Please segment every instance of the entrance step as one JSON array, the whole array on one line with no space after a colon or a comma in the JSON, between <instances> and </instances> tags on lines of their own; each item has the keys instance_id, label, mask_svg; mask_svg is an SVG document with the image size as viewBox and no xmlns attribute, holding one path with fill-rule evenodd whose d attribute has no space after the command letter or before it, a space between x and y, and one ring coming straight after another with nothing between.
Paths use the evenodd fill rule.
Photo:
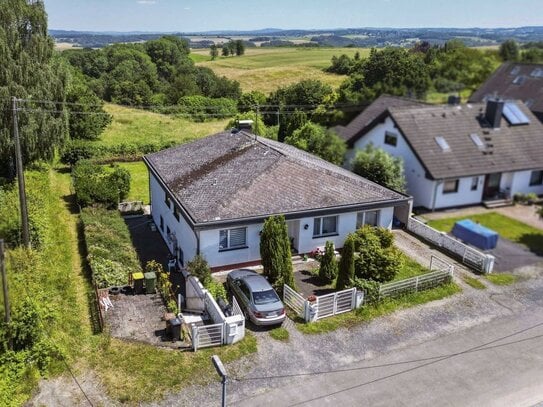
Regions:
<instances>
[{"instance_id":1,"label":"entrance step","mask_svg":"<svg viewBox=\"0 0 543 407\"><path fill-rule=\"evenodd\" d=\"M512 206L514 202L510 199L496 199L498 200L493 200L483 201L483 205L487 208L490 209L508 206Z\"/></svg>"}]
</instances>

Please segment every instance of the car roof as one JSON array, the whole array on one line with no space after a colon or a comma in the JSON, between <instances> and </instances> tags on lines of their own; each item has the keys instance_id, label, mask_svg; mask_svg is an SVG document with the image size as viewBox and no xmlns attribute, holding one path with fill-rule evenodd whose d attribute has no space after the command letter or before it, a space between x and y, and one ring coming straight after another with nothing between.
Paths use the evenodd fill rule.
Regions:
<instances>
[{"instance_id":1,"label":"car roof","mask_svg":"<svg viewBox=\"0 0 543 407\"><path fill-rule=\"evenodd\" d=\"M230 273L229 277L235 280L239 279L245 282L245 283L251 291L263 291L268 290L272 288L268 281L264 277L257 273L251 270L245 269L239 269L241 270L236 270Z\"/></svg>"}]
</instances>

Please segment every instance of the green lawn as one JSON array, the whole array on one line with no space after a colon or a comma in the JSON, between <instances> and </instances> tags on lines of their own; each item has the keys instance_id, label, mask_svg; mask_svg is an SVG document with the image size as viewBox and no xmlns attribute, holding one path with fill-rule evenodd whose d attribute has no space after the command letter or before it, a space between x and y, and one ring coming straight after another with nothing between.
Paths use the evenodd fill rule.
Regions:
<instances>
[{"instance_id":1,"label":"green lawn","mask_svg":"<svg viewBox=\"0 0 543 407\"><path fill-rule=\"evenodd\" d=\"M244 92L258 90L267 93L275 90L279 87L295 83L303 79L317 79L337 88L347 76L326 73L322 70L331 65L331 56L345 54L353 57L357 50L363 58L369 55L369 48L313 48L296 47L261 48L246 48L246 54L240 57L220 57L212 62L208 56L210 50L195 50L190 54L194 61L205 55L206 60L197 63L197 65L211 68L216 74L239 81Z\"/></svg>"},{"instance_id":2,"label":"green lawn","mask_svg":"<svg viewBox=\"0 0 543 407\"><path fill-rule=\"evenodd\" d=\"M297 329L304 334L319 334L333 331L342 328L349 328L385 315L390 314L398 310L411 307L432 301L438 300L455 294L462 291L455 283L450 283L432 289L410 294L394 299L387 299L377 304L364 306L354 311L327 318L311 323L295 322Z\"/></svg>"},{"instance_id":3,"label":"green lawn","mask_svg":"<svg viewBox=\"0 0 543 407\"><path fill-rule=\"evenodd\" d=\"M526 224L495 212L488 212L490 213L472 215L461 217L448 218L436 220L430 220L427 224L436 229L447 232L451 231L456 221L468 218L476 222L497 232L502 237L515 242L525 245L533 252L539 255L543 255L543 231L532 227Z\"/></svg>"},{"instance_id":4,"label":"green lawn","mask_svg":"<svg viewBox=\"0 0 543 407\"><path fill-rule=\"evenodd\" d=\"M283 327L279 327L273 329L269 331L269 334L273 339L284 342L288 342L289 340L289 333L287 329Z\"/></svg>"},{"instance_id":5,"label":"green lawn","mask_svg":"<svg viewBox=\"0 0 543 407\"><path fill-rule=\"evenodd\" d=\"M463 276L461 277L464 282L473 288L480 290L486 289L486 286L478 279L474 277L468 276Z\"/></svg>"},{"instance_id":6,"label":"green lawn","mask_svg":"<svg viewBox=\"0 0 543 407\"><path fill-rule=\"evenodd\" d=\"M102 134L96 143L109 146L113 145L126 144L131 142L140 143L150 143L155 142L159 143L173 141L179 143L183 143L222 131L228 123L228 119L217 120L201 123L197 123L183 118L136 109L106 103L105 110L113 116L112 122Z\"/></svg>"},{"instance_id":7,"label":"green lawn","mask_svg":"<svg viewBox=\"0 0 543 407\"><path fill-rule=\"evenodd\" d=\"M147 168L143 161L139 161L135 162L122 162L114 163L117 165L128 170L131 176L130 191L128 196L124 201L143 201L145 205L150 203L149 190L149 181ZM107 164L103 166L107 169L112 168L112 165Z\"/></svg>"},{"instance_id":8,"label":"green lawn","mask_svg":"<svg viewBox=\"0 0 543 407\"><path fill-rule=\"evenodd\" d=\"M403 252L399 252L402 263L400 270L396 275L393 281L398 281L424 274L430 272L429 268L423 266L419 263L406 255Z\"/></svg>"},{"instance_id":9,"label":"green lawn","mask_svg":"<svg viewBox=\"0 0 543 407\"><path fill-rule=\"evenodd\" d=\"M512 274L504 273L501 273L497 274L489 274L485 275L485 278L492 283L496 285L504 286L505 285L509 285L514 283L518 280L518 276Z\"/></svg>"}]
</instances>

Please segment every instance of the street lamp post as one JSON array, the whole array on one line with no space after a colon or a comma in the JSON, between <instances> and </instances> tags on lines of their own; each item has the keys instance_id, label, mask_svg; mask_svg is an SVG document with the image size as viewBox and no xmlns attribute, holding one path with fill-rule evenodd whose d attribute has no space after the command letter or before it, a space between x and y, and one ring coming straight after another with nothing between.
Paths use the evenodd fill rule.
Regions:
<instances>
[{"instance_id":1,"label":"street lamp post","mask_svg":"<svg viewBox=\"0 0 543 407\"><path fill-rule=\"evenodd\" d=\"M226 382L227 376L225 368L220 359L217 355L213 355L212 357L212 361L215 368L217 372L221 378L222 386L222 401L221 405L222 407L226 407Z\"/></svg>"}]
</instances>

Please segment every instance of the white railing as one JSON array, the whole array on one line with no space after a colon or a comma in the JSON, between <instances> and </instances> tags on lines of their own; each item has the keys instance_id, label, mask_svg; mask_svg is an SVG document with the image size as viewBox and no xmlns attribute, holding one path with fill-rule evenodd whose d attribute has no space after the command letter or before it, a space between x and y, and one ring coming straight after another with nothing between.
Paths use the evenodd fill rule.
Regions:
<instances>
[{"instance_id":1,"label":"white railing","mask_svg":"<svg viewBox=\"0 0 543 407\"><path fill-rule=\"evenodd\" d=\"M210 347L217 346L221 346L224 341L224 330L225 326L223 322L218 324L210 325L201 325L203 326L192 325L191 329L192 343L194 351L198 350L200 348Z\"/></svg>"},{"instance_id":2,"label":"white railing","mask_svg":"<svg viewBox=\"0 0 543 407\"><path fill-rule=\"evenodd\" d=\"M286 284L284 284L283 289L283 300L285 304L294 311L295 311L298 316L304 318L306 305L306 299Z\"/></svg>"},{"instance_id":3,"label":"white railing","mask_svg":"<svg viewBox=\"0 0 543 407\"><path fill-rule=\"evenodd\" d=\"M355 308L356 294L356 288L351 288L337 292L316 297L316 301L314 305L316 313L315 318L316 320L328 317L350 311Z\"/></svg>"},{"instance_id":4,"label":"white railing","mask_svg":"<svg viewBox=\"0 0 543 407\"><path fill-rule=\"evenodd\" d=\"M357 292L356 288L352 288L333 293L315 297L315 301L311 302L307 300L300 294L285 284L283 290L283 298L285 305L292 309L296 314L307 322L311 322L320 319L350 311L354 309L356 305L356 298Z\"/></svg>"},{"instance_id":5,"label":"white railing","mask_svg":"<svg viewBox=\"0 0 543 407\"><path fill-rule=\"evenodd\" d=\"M492 272L494 261L494 256L479 251L449 236L445 233L437 230L411 217L410 217L407 224L407 230L435 245L440 249L456 256L462 263L479 272L488 273Z\"/></svg>"},{"instance_id":6,"label":"white railing","mask_svg":"<svg viewBox=\"0 0 543 407\"><path fill-rule=\"evenodd\" d=\"M240 315L244 316L244 314L239 305L235 297L233 295L232 297L232 315Z\"/></svg>"},{"instance_id":7,"label":"white railing","mask_svg":"<svg viewBox=\"0 0 543 407\"><path fill-rule=\"evenodd\" d=\"M379 298L381 299L389 297L393 298L412 292L421 291L435 287L451 280L453 276L453 270L452 266L444 270L440 270L392 283L382 284L379 289Z\"/></svg>"}]
</instances>

